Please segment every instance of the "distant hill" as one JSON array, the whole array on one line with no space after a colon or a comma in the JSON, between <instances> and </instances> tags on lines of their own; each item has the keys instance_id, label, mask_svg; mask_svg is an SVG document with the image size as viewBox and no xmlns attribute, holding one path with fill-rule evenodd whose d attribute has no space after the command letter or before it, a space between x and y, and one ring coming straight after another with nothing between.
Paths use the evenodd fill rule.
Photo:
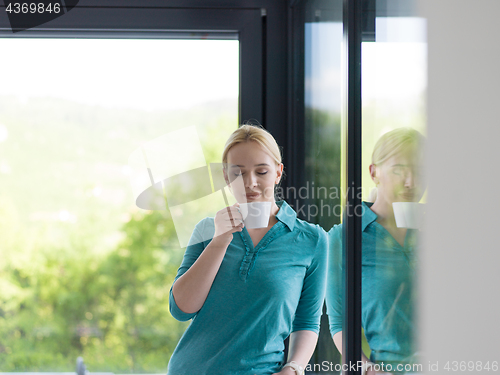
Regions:
<instances>
[{"instance_id":1,"label":"distant hill","mask_svg":"<svg viewBox=\"0 0 500 375\"><path fill-rule=\"evenodd\" d=\"M187 109L171 111L145 111L134 109L121 109L87 105L56 98L31 98L24 102L13 96L0 96L0 126L7 130L7 137L0 145L0 196L14 203L22 222L29 223L59 221L76 223L84 217L115 223L113 228L124 219L123 215L132 209L134 201L126 173L128 157L140 144L180 127L196 125L202 138L216 128L225 127L231 129L237 127L237 99L210 102Z\"/></svg>"}]
</instances>

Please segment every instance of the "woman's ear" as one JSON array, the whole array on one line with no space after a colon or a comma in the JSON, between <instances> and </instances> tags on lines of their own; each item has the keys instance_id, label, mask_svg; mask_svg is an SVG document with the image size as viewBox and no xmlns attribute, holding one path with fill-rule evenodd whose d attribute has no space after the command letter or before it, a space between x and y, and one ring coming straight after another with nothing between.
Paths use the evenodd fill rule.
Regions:
<instances>
[{"instance_id":1,"label":"woman's ear","mask_svg":"<svg viewBox=\"0 0 500 375\"><path fill-rule=\"evenodd\" d=\"M369 165L370 175L375 184L377 185L379 184L379 180L377 174L377 166L374 164Z\"/></svg>"},{"instance_id":2,"label":"woman's ear","mask_svg":"<svg viewBox=\"0 0 500 375\"><path fill-rule=\"evenodd\" d=\"M280 163L277 167L276 176L275 185L279 183L281 179L283 172L284 167L283 163Z\"/></svg>"}]
</instances>

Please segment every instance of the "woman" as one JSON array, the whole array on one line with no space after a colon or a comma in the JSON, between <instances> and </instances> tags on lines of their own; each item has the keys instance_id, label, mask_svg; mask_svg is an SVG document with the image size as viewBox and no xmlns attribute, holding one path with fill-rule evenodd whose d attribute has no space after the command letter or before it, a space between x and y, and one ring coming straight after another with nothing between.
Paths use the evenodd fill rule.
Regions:
<instances>
[{"instance_id":1,"label":"woman","mask_svg":"<svg viewBox=\"0 0 500 375\"><path fill-rule=\"evenodd\" d=\"M300 374L312 355L316 344L325 289L326 273L327 235L321 228L298 219L294 210L284 201L276 202L274 196L275 186L280 182L283 172L280 150L273 137L261 127L243 125L230 136L223 151L224 174L237 202L271 202L272 207L267 228L246 229L237 204L221 209L214 218L206 218L196 225L170 293L170 311L175 318L182 321L193 320L180 340L170 360L168 374L175 375L190 374L269 374L291 375ZM290 335L288 363L284 365L284 340ZM240 175L243 181L242 187L229 182ZM210 240L204 240L208 231Z\"/></svg>"},{"instance_id":2,"label":"woman","mask_svg":"<svg viewBox=\"0 0 500 375\"><path fill-rule=\"evenodd\" d=\"M404 364L412 363L415 350L414 300L415 254L418 230L397 227L392 202L419 202L424 192L424 185L421 174L422 156L424 138L418 131L408 128L400 128L384 134L375 145L370 166L370 175L377 187L377 194L373 203L363 202L362 230L362 324L371 352L370 360L363 355L363 375L390 372L403 372ZM341 277L342 225L336 225L329 231L330 253L326 299L331 334L338 349L342 351L342 322ZM371 366L375 362L380 366Z\"/></svg>"}]
</instances>

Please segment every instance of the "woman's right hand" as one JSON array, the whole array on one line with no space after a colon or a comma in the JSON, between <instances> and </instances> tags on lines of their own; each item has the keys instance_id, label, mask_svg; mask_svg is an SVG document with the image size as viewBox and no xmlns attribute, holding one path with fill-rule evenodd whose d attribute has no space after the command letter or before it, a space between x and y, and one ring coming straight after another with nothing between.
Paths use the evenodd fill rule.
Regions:
<instances>
[{"instance_id":1,"label":"woman's right hand","mask_svg":"<svg viewBox=\"0 0 500 375\"><path fill-rule=\"evenodd\" d=\"M224 208L216 213L215 220L215 234L212 240L186 272L175 281L172 288L172 293L178 308L185 313L190 314L197 313L203 306L214 281L234 233L243 229L243 219L241 214L238 210L238 204Z\"/></svg>"},{"instance_id":2,"label":"woman's right hand","mask_svg":"<svg viewBox=\"0 0 500 375\"><path fill-rule=\"evenodd\" d=\"M233 237L233 232L241 232L244 226L242 214L238 211L239 203L235 203L234 205L226 207L217 212L214 221L215 227L215 231L214 238L217 237L217 240L222 240L228 245L231 241Z\"/></svg>"}]
</instances>

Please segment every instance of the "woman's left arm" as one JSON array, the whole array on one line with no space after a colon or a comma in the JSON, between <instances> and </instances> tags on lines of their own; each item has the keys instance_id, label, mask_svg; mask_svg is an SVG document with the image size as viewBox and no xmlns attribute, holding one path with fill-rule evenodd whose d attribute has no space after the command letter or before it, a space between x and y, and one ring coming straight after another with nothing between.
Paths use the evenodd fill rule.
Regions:
<instances>
[{"instance_id":1,"label":"woman's left arm","mask_svg":"<svg viewBox=\"0 0 500 375\"><path fill-rule=\"evenodd\" d=\"M288 358L288 362L294 362L303 368L305 368L311 357L315 349L318 338L318 334L312 331L307 330L298 331L292 332L290 336L290 340ZM296 371L289 367L284 367L280 372L272 375L297 375Z\"/></svg>"},{"instance_id":2,"label":"woman's left arm","mask_svg":"<svg viewBox=\"0 0 500 375\"><path fill-rule=\"evenodd\" d=\"M328 240L326 232L320 227L316 226L318 236L315 244L310 244L314 251L310 264L306 272L302 288L301 295L292 326L292 332L290 335L290 342L288 358L288 362L294 362L303 368L307 365L314 351L317 342L324 300L326 285L327 251L328 247ZM285 367L277 374L284 375L296 375L296 372L290 367Z\"/></svg>"}]
</instances>

